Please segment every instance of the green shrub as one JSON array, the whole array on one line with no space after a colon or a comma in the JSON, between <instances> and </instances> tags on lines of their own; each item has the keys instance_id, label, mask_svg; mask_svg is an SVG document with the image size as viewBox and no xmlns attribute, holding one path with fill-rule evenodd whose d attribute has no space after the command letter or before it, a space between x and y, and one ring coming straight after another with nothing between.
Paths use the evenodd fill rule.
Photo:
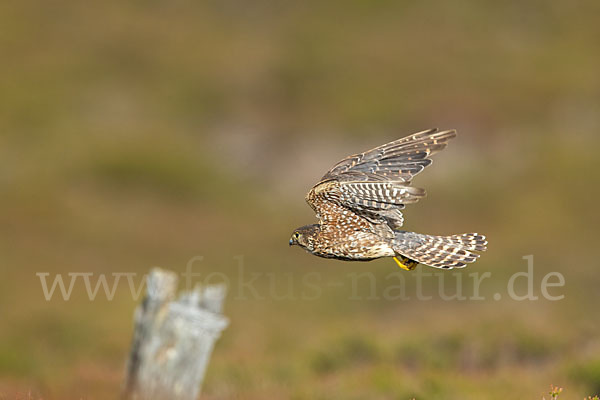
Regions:
<instances>
[{"instance_id":1,"label":"green shrub","mask_svg":"<svg viewBox=\"0 0 600 400\"><path fill-rule=\"evenodd\" d=\"M596 394L600 392L600 359L598 359L576 366L571 369L570 375L572 379L587 386L590 391Z\"/></svg>"}]
</instances>

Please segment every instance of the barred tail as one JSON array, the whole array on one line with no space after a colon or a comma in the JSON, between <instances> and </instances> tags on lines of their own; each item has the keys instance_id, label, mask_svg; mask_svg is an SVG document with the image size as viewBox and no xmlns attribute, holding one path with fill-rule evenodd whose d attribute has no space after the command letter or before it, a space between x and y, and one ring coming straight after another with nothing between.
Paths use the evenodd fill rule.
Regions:
<instances>
[{"instance_id":1,"label":"barred tail","mask_svg":"<svg viewBox=\"0 0 600 400\"><path fill-rule=\"evenodd\" d=\"M485 251L487 243L485 236L474 233L468 233L459 235L445 236L434 236L401 231L396 233L396 237L393 243L393 249L400 255L407 257L420 263L433 267L446 269L461 268L477 260L480 255L472 251Z\"/></svg>"}]
</instances>

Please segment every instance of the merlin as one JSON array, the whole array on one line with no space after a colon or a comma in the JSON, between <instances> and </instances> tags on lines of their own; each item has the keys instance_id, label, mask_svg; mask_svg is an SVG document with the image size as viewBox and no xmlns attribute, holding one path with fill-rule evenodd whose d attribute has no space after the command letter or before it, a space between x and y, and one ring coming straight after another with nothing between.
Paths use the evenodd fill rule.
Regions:
<instances>
[{"instance_id":1,"label":"merlin","mask_svg":"<svg viewBox=\"0 0 600 400\"><path fill-rule=\"evenodd\" d=\"M317 256L348 261L368 261L384 257L393 257L398 266L406 270L412 270L419 264L445 269L460 268L475 261L480 256L474 251L485 251L487 243L485 236L475 233L469 233L446 236L434 236L401 230L404 221L402 211L406 204L415 203L426 195L425 190L411 186L412 178L432 163L431 156L446 147L448 141L456 136L455 130L441 131L430 129L388 143L363 153L350 156L335 164L307 194L306 201L316 213L319 223L296 228L289 241L290 246L297 245Z\"/></svg>"}]
</instances>

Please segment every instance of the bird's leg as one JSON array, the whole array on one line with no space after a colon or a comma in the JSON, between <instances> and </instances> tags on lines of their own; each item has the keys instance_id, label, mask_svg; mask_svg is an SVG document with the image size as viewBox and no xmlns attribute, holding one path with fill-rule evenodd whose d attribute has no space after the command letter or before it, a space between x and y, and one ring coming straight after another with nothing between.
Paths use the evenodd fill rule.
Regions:
<instances>
[{"instance_id":1,"label":"bird's leg","mask_svg":"<svg viewBox=\"0 0 600 400\"><path fill-rule=\"evenodd\" d=\"M415 269L418 264L418 262L407 258L402 256L400 256L400 257L402 261L400 261L397 257L393 257L394 260L400 268L401 268L408 271Z\"/></svg>"}]
</instances>

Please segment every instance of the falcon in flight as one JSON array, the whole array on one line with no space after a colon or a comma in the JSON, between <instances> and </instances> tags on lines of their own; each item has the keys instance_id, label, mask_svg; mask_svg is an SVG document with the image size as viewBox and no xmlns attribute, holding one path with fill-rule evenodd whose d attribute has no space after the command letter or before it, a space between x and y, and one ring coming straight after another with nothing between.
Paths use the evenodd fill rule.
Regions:
<instances>
[{"instance_id":1,"label":"falcon in flight","mask_svg":"<svg viewBox=\"0 0 600 400\"><path fill-rule=\"evenodd\" d=\"M317 256L349 261L367 261L383 257L393 257L399 267L411 271L420 263L431 267L447 269L460 268L475 261L480 256L473 251L485 251L487 243L485 236L474 233L459 234L450 236L434 236L400 230L403 224L402 210L406 204L414 203L425 196L425 190L411 186L412 178L432 163L431 156L446 147L448 141L456 136L455 130L440 131L433 129L414 134L383 145L363 153L350 156L335 164L308 193L305 199L316 213L319 223L296 228L289 241L290 246L297 245Z\"/></svg>"}]
</instances>

